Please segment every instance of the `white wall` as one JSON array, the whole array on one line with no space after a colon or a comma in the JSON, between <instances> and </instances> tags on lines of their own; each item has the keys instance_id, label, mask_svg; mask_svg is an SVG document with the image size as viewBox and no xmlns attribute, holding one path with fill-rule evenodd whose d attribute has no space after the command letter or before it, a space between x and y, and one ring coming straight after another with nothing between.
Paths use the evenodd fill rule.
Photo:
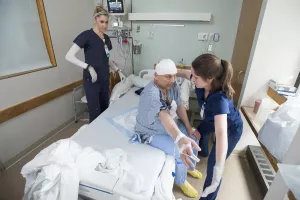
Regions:
<instances>
[{"instance_id":1,"label":"white wall","mask_svg":"<svg viewBox=\"0 0 300 200\"><path fill-rule=\"evenodd\" d=\"M134 39L139 40L142 44L142 53L140 56L140 64L135 59L135 73L138 73L140 70L145 69L153 68L155 63L164 58L168 58L172 59L177 63L182 59L184 59L185 65L191 65L191 62L198 56L206 51L207 47L207 42L198 41L197 36L198 32L210 33L215 32L220 33L220 41L216 45L216 55L224 59L231 60L242 4L242 0L228 0L224 1L218 0L190 0L186 1L180 0L133 0L133 12L207 12L212 13L212 22L186 22L182 21L178 22L159 22L153 21L147 22L139 21L133 22L132 26ZM148 39L148 32L152 24L158 24L156 23L178 24L182 24L186 27L156 27L153 29L154 33L154 39ZM141 27L140 33L136 33L137 24Z\"/></svg>"},{"instance_id":2,"label":"white wall","mask_svg":"<svg viewBox=\"0 0 300 200\"><path fill-rule=\"evenodd\" d=\"M64 58L66 53L72 44L73 39L82 31L92 27L93 23L92 18L94 6L94 1L70 0L44 0L45 7L53 45L58 67L8 79L0 80L0 110L4 109L19 103L69 84L82 79L82 70L67 62ZM70 93L64 96L13 119L4 123L0 124L0 161L5 162L24 149L33 143L69 120L73 117L72 102L72 97Z\"/></svg>"},{"instance_id":3,"label":"white wall","mask_svg":"<svg viewBox=\"0 0 300 200\"><path fill-rule=\"evenodd\" d=\"M300 0L294 0L281 1L275 0L268 0L264 1L265 9L262 9L261 17L259 21L259 26L254 41L253 47L249 61L245 79L244 82L245 87L242 92L241 105L253 106L256 98L260 91L267 92L268 82L271 78L281 83L291 84L293 85L300 69L300 11Z\"/></svg>"}]
</instances>

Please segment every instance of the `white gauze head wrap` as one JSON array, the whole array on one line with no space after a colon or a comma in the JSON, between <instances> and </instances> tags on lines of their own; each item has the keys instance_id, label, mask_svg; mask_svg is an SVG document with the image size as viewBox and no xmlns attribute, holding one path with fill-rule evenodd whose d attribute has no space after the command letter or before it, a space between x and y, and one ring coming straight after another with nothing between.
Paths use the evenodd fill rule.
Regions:
<instances>
[{"instance_id":1,"label":"white gauze head wrap","mask_svg":"<svg viewBox=\"0 0 300 200\"><path fill-rule=\"evenodd\" d=\"M177 68L175 64L172 60L168 59L164 59L162 60L156 65L156 69L155 70L158 75L175 75L177 72Z\"/></svg>"}]
</instances>

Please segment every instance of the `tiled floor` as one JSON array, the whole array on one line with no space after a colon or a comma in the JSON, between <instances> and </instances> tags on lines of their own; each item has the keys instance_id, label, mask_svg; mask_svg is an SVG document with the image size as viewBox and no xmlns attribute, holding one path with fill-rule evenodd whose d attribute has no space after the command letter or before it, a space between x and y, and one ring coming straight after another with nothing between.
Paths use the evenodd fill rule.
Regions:
<instances>
[{"instance_id":1,"label":"tiled floor","mask_svg":"<svg viewBox=\"0 0 300 200\"><path fill-rule=\"evenodd\" d=\"M249 163L246 157L240 155L245 155L245 153L241 153L241 149L237 148L231 155L226 162L225 170L223 176L222 185L218 194L217 200L260 200L264 198L261 192L253 171L250 167ZM203 175L203 179L199 180L193 178L188 175L188 181L196 188L199 193L199 197L195 198L195 200L198 200L201 194L206 175L207 162L207 158L201 158L201 162L197 164L197 168ZM178 187L174 186L174 194L177 198L181 198L184 200L192 199L184 196ZM212 145L212 139L211 141L211 147ZM242 133L246 136L247 134Z\"/></svg>"},{"instance_id":2,"label":"tiled floor","mask_svg":"<svg viewBox=\"0 0 300 200\"><path fill-rule=\"evenodd\" d=\"M246 158L237 156L233 154L227 161L223 178L222 186L219 192L218 200L259 200L263 199L254 175L252 171ZM56 141L60 139L67 138L73 135L77 131L79 127L83 125L83 122L79 122L78 124L72 124L61 131L55 135L46 142L42 144L18 162L13 166L0 175L0 200L18 200L22 199L24 189L25 181L20 173L22 167L36 155L41 150ZM190 177L188 179L191 184L201 193L204 180L205 176L206 166L206 159L203 158L197 166L198 170L202 172L204 176L202 180L197 180ZM175 186L174 189L174 193L177 198L181 198L184 200L190 199L182 195L181 191Z\"/></svg>"},{"instance_id":3,"label":"tiled floor","mask_svg":"<svg viewBox=\"0 0 300 200\"><path fill-rule=\"evenodd\" d=\"M217 200L259 200L264 199L260 191L256 181L255 176L246 158L238 156L239 155L232 154L227 161L223 177L222 185L218 194ZM206 169L206 165L207 159L203 158L197 166L197 169L203 173L203 179L199 180L195 179L191 177L188 177L188 181L197 189L200 195L202 191L203 184L204 184ZM175 186L174 193L177 198L181 198L184 200L191 199L183 196L179 188ZM199 199L199 197L194 200Z\"/></svg>"}]
</instances>

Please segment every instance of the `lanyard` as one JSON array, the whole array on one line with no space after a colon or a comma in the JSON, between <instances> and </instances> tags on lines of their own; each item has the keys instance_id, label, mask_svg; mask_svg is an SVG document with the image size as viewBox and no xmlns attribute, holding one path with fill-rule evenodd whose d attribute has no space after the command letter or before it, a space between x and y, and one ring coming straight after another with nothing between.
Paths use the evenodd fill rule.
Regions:
<instances>
[{"instance_id":1,"label":"lanyard","mask_svg":"<svg viewBox=\"0 0 300 200\"><path fill-rule=\"evenodd\" d=\"M108 57L110 57L110 53L108 47L105 42L105 39L103 39L104 46L106 55Z\"/></svg>"}]
</instances>

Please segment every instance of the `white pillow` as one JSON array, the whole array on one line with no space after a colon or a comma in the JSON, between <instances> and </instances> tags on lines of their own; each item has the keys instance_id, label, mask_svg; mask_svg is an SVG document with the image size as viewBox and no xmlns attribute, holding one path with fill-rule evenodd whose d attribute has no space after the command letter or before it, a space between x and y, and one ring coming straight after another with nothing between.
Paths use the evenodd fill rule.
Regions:
<instances>
[{"instance_id":1,"label":"white pillow","mask_svg":"<svg viewBox=\"0 0 300 200\"><path fill-rule=\"evenodd\" d=\"M150 81L154 79L154 75L152 74L145 74L143 77L143 79L148 80Z\"/></svg>"},{"instance_id":2,"label":"white pillow","mask_svg":"<svg viewBox=\"0 0 300 200\"><path fill-rule=\"evenodd\" d=\"M137 87L142 88L146 86L151 80L152 79L143 79L138 76L136 76L132 78L132 84Z\"/></svg>"},{"instance_id":3,"label":"white pillow","mask_svg":"<svg viewBox=\"0 0 300 200\"><path fill-rule=\"evenodd\" d=\"M124 82L120 82L114 86L110 99L110 105L118 99L120 98L120 96L124 94L130 90L133 85L132 83L132 79L134 75L131 75L127 77Z\"/></svg>"}]
</instances>

